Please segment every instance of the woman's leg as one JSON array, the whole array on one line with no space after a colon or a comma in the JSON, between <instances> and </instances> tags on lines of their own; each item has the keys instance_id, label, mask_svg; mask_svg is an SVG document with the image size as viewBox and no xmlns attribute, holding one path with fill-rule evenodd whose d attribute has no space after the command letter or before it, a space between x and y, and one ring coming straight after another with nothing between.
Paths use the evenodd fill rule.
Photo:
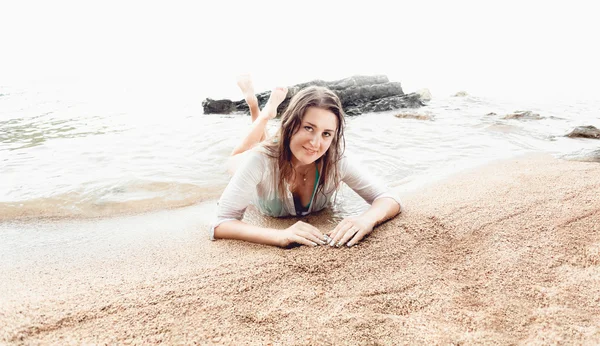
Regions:
<instances>
[{"instance_id":1,"label":"woman's leg","mask_svg":"<svg viewBox=\"0 0 600 346\"><path fill-rule=\"evenodd\" d=\"M276 88L272 90L270 97L261 112L259 109L258 101L254 93L254 89L251 79L248 75L244 75L238 78L238 85L244 95L245 99L249 106L252 119L252 124L250 130L238 145L234 149L231 155L235 156L248 150L267 138L268 134L266 128L268 121L276 116L277 112L277 108L285 98L287 94L287 88Z\"/></svg>"},{"instance_id":2,"label":"woman's leg","mask_svg":"<svg viewBox=\"0 0 600 346\"><path fill-rule=\"evenodd\" d=\"M242 75L238 77L237 82L238 87L240 88L249 107L251 116L253 122L256 120L260 113L258 101L254 92L253 84L250 75Z\"/></svg>"}]
</instances>

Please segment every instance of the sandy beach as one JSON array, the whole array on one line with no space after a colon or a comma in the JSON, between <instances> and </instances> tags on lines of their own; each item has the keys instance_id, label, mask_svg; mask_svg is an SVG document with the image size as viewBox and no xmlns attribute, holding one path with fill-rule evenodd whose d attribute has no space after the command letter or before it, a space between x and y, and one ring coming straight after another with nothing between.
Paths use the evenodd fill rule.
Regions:
<instances>
[{"instance_id":1,"label":"sandy beach","mask_svg":"<svg viewBox=\"0 0 600 346\"><path fill-rule=\"evenodd\" d=\"M213 206L203 205L144 215L108 219L0 224L8 240L0 249L0 344L134 344L333 345L467 344L600 344L600 167L599 163L564 161L540 154L502 161L465 172L402 197L407 210L400 216L376 229L368 238L353 248L305 247L282 249L234 241L208 241L207 226ZM249 221L283 227L297 219L270 219L248 212ZM322 229L332 227L326 212L304 219Z\"/></svg>"}]
</instances>

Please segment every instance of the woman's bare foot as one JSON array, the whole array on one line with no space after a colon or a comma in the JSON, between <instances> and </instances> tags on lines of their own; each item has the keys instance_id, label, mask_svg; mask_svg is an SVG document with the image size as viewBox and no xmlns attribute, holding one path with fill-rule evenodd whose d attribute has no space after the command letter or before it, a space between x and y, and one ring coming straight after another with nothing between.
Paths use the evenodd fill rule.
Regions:
<instances>
[{"instance_id":1,"label":"woman's bare foot","mask_svg":"<svg viewBox=\"0 0 600 346\"><path fill-rule=\"evenodd\" d=\"M252 80L250 74L244 74L237 77L237 84L239 88L240 88L249 107L253 122L259 116L260 112L258 101L255 94Z\"/></svg>"},{"instance_id":2,"label":"woman's bare foot","mask_svg":"<svg viewBox=\"0 0 600 346\"><path fill-rule=\"evenodd\" d=\"M244 95L244 97L250 97L255 96L254 91L253 83L250 75L248 74L242 74L237 77L237 84L238 86L241 90Z\"/></svg>"},{"instance_id":3,"label":"woman's bare foot","mask_svg":"<svg viewBox=\"0 0 600 346\"><path fill-rule=\"evenodd\" d=\"M268 119L274 118L277 114L277 108L283 101L287 95L288 89L285 87L277 87L271 91L271 94L267 103L262 110L260 114L260 118L265 117Z\"/></svg>"}]
</instances>

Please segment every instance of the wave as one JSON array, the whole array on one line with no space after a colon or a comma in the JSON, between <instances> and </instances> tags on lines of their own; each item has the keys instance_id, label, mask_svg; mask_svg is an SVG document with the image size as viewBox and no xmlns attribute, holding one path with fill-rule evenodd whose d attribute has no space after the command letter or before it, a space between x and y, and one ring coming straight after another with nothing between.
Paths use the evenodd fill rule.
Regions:
<instances>
[{"instance_id":1,"label":"wave","mask_svg":"<svg viewBox=\"0 0 600 346\"><path fill-rule=\"evenodd\" d=\"M184 183L158 182L148 182L94 192L73 192L23 201L7 202L0 202L0 221L24 221L36 219L68 219L99 218L134 214L185 207L209 200L218 199L224 187L207 187Z\"/></svg>"}]
</instances>

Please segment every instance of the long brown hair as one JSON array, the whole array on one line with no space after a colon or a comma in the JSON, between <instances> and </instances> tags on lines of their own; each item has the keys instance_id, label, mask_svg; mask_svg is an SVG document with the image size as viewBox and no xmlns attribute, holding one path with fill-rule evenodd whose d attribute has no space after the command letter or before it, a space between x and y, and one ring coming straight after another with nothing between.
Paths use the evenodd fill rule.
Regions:
<instances>
[{"instance_id":1,"label":"long brown hair","mask_svg":"<svg viewBox=\"0 0 600 346\"><path fill-rule=\"evenodd\" d=\"M345 124L345 119L340 99L335 93L326 87L310 86L303 89L293 96L287 108L281 118L281 125L276 136L272 139L267 141L263 146L270 157L274 159L274 164L279 170L279 177L274 177L276 186L281 197L285 196L285 181L293 178L296 173L292 165L292 159L293 155L290 148L291 137L299 130L306 112L311 106L330 111L336 116L338 125L330 147L316 162L322 162L321 178L317 187L317 192L328 193L323 190L328 182L333 181L333 190L338 188L341 180L338 163L343 155L345 148L344 130Z\"/></svg>"}]
</instances>

